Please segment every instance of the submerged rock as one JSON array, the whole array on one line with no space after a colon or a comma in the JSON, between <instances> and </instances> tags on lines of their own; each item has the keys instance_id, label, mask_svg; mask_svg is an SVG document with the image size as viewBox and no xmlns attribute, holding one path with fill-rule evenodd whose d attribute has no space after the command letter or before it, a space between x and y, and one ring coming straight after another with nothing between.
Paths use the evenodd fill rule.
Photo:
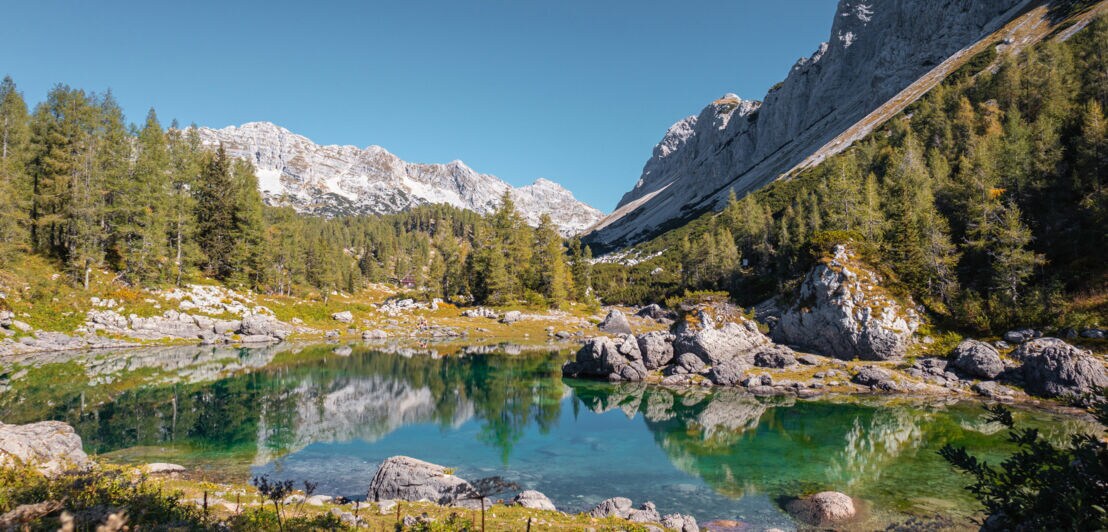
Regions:
<instances>
[{"instance_id":1,"label":"submerged rock","mask_svg":"<svg viewBox=\"0 0 1108 532\"><path fill-rule=\"evenodd\" d=\"M795 500L789 503L786 509L797 518L811 525L824 526L843 522L852 518L857 514L851 497L843 493L831 491L824 491L799 500Z\"/></svg>"},{"instance_id":2,"label":"submerged rock","mask_svg":"<svg viewBox=\"0 0 1108 532\"><path fill-rule=\"evenodd\" d=\"M782 316L772 332L775 341L798 346L841 359L883 360L898 359L903 357L920 320L915 311L897 301L882 288L880 275L853 260L848 250L842 245L835 247L833 258L811 270L801 285L797 300Z\"/></svg>"},{"instance_id":3,"label":"submerged rock","mask_svg":"<svg viewBox=\"0 0 1108 532\"><path fill-rule=\"evenodd\" d=\"M12 425L0 423L0 466L23 465L31 466L46 476L55 476L69 469L85 470L91 466L88 456L83 450L81 437L76 434L72 426L60 421L43 421L22 425Z\"/></svg>"}]
</instances>

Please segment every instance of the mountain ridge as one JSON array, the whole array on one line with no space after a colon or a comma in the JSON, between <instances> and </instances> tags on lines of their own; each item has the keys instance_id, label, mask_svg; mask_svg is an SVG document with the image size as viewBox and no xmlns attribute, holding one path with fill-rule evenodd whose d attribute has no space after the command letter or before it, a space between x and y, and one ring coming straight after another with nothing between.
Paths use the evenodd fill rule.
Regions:
<instances>
[{"instance_id":1,"label":"mountain ridge","mask_svg":"<svg viewBox=\"0 0 1108 532\"><path fill-rule=\"evenodd\" d=\"M511 190L518 209L530 225L537 225L541 214L549 214L564 235L573 235L590 226L603 216L600 211L576 199L571 192L552 180L539 178L529 185L514 187L493 175L479 173L457 159L448 163L416 163L405 161L379 145L372 145L362 148L352 145L320 145L303 136L270 122L249 122L241 125L221 128L197 127L201 142L208 147L223 146L231 156L248 160L255 165L260 187L267 204L291 206L300 212L326 216L357 214L392 214L423 204L445 203L484 214L495 210L505 190Z\"/></svg>"},{"instance_id":2,"label":"mountain ridge","mask_svg":"<svg viewBox=\"0 0 1108 532\"><path fill-rule=\"evenodd\" d=\"M771 88L761 102L728 94L705 107L699 114L683 118L670 127L654 150L635 186L624 195L614 211L584 233L584 240L601 252L634 245L723 205L731 189L741 196L792 172L818 153L831 154L846 147L855 138L841 139L841 135L959 53L981 41L1034 6L1050 2L1007 0L970 1L966 0L875 2L840 0L828 41L821 44L811 56L796 61L783 81Z\"/></svg>"}]
</instances>

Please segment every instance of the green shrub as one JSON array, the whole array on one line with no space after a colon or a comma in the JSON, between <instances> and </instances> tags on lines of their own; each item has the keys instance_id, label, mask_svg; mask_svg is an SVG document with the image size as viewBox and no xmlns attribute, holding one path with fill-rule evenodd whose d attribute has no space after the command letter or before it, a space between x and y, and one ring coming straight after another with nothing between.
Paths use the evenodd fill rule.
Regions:
<instances>
[{"instance_id":1,"label":"green shrub","mask_svg":"<svg viewBox=\"0 0 1108 532\"><path fill-rule=\"evenodd\" d=\"M953 467L974 477L974 483L967 487L982 504L989 515L982 528L989 530L1103 530L1108 528L1108 489L1108 443L1094 434L1076 434L1068 446L1058 447L1041 437L1036 429L1020 429L1016 427L1010 411L1002 406L987 407L989 421L1004 424L1009 430L1009 439L1019 447L1018 451L994 467L971 456L962 448L946 445L939 452ZM1108 424L1108 404L1102 399L1094 402L1093 411L1100 423Z\"/></svg>"}]
</instances>

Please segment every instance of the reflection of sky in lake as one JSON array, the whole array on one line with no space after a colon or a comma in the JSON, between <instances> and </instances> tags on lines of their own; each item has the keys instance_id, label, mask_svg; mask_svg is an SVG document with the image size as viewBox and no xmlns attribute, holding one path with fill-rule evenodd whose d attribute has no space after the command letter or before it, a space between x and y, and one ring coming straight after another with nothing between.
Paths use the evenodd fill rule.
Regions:
<instances>
[{"instance_id":1,"label":"reflection of sky in lake","mask_svg":"<svg viewBox=\"0 0 1108 532\"><path fill-rule=\"evenodd\" d=\"M121 452L137 460L232 465L320 483L321 492L362 497L380 460L400 453L455 468L465 479L499 475L547 494L564 510L581 510L614 495L655 502L661 512L686 512L702 519L736 519L764 526L790 526L775 501L782 497L829 489L848 492L890 520L938 513L965 517L974 507L965 482L934 452L947 442L968 446L970 451L993 462L1011 447L998 427L981 422L979 405L941 400L922 401L855 399L838 402L752 397L737 389L668 388L562 380L559 368L566 354L431 356L375 352L359 347L349 356L333 355L333 346L239 350L204 348L166 348L76 356L54 356L15 365L0 377L9 389L0 395L0 420L17 423L56 418L74 424L90 453ZM1056 437L1082 427L1080 423L1039 413L1019 412L1021 422L1044 429Z\"/></svg>"},{"instance_id":2,"label":"reflection of sky in lake","mask_svg":"<svg viewBox=\"0 0 1108 532\"><path fill-rule=\"evenodd\" d=\"M704 518L736 518L787 527L789 522L766 496L752 496L736 501L717 493L702 480L675 467L655 441L642 416L630 420L619 410L596 414L583 409L576 418L567 399L555 429L543 435L533 424L513 447L507 466L502 460L500 450L482 441L480 421L472 420L456 428L442 428L428 423L404 427L375 442L316 443L256 471L276 471L283 478L319 480L320 488L350 496L363 496L379 462L390 456L402 454L457 468L460 477L472 479L500 475L527 488L543 491L564 511L585 510L608 497L627 496L638 504L647 500L653 501L662 513L685 512Z\"/></svg>"}]
</instances>

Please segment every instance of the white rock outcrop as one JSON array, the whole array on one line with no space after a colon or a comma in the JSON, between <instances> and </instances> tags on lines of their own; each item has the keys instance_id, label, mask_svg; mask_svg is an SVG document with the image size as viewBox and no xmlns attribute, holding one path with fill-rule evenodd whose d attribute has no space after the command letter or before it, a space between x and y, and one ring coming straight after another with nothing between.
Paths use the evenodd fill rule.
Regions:
<instances>
[{"instance_id":1,"label":"white rock outcrop","mask_svg":"<svg viewBox=\"0 0 1108 532\"><path fill-rule=\"evenodd\" d=\"M222 145L229 154L249 161L255 165L263 197L271 204L288 204L302 212L327 215L346 214L384 214L400 212L422 204L445 203L484 214L495 210L505 190L510 190L518 209L530 225L537 225L541 214L548 214L565 235L574 234L590 226L602 217L601 212L575 199L570 191L549 180L540 178L530 185L515 188L495 176L478 173L458 160L445 164L422 164L406 162L379 146L370 146L364 149L353 146L319 145L307 138L268 122L252 122L238 126L231 126L220 129L198 128L201 143L212 147Z\"/></svg>"},{"instance_id":2,"label":"white rock outcrop","mask_svg":"<svg viewBox=\"0 0 1108 532\"><path fill-rule=\"evenodd\" d=\"M387 459L381 464L370 485L366 500L375 501L388 500L429 501L437 504L451 506L455 505L469 506L473 503L481 504L475 487L465 480L454 475L445 467L405 456L395 456Z\"/></svg>"},{"instance_id":3,"label":"white rock outcrop","mask_svg":"<svg viewBox=\"0 0 1108 532\"><path fill-rule=\"evenodd\" d=\"M845 246L836 246L833 257L812 269L801 284L797 300L781 317L771 333L775 341L811 350L817 353L842 359L883 360L897 359L903 357L914 333L920 324L920 318L916 311L903 305L882 288L880 276L854 260Z\"/></svg>"},{"instance_id":4,"label":"white rock outcrop","mask_svg":"<svg viewBox=\"0 0 1108 532\"><path fill-rule=\"evenodd\" d=\"M70 469L86 469L92 465L83 449L81 439L70 425L57 421L44 421L22 425L13 425L0 423L0 467L16 465L23 465L31 467L48 476L54 476Z\"/></svg>"}]
</instances>

